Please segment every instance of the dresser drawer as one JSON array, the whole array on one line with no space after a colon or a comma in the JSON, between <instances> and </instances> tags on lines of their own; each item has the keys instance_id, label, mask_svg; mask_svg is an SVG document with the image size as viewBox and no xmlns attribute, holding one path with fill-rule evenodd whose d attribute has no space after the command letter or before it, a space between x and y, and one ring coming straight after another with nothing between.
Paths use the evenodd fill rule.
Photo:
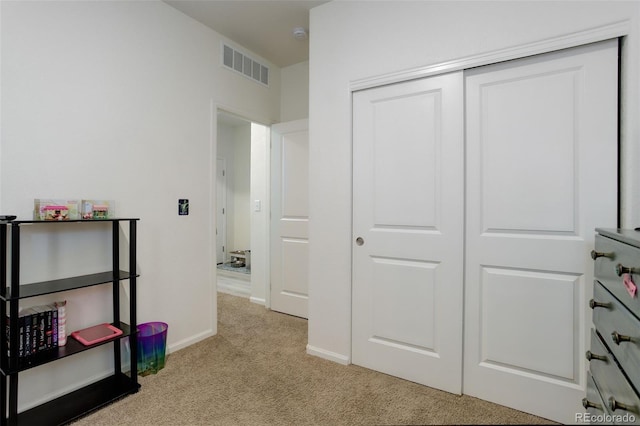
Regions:
<instances>
[{"instance_id":1,"label":"dresser drawer","mask_svg":"<svg viewBox=\"0 0 640 426\"><path fill-rule=\"evenodd\" d=\"M600 235L596 235L595 242L595 253L605 255L597 257L594 261L594 272L595 278L599 281L617 298L621 301L638 317L640 317L640 300L638 296L632 297L628 292L623 283L623 277L618 275L618 269L623 268L631 268L635 272L630 275L637 281L636 285L640 285L640 249L618 241Z\"/></svg>"},{"instance_id":2,"label":"dresser drawer","mask_svg":"<svg viewBox=\"0 0 640 426\"><path fill-rule=\"evenodd\" d=\"M588 372L586 397L582 401L586 411L590 416L589 418L590 424L610 424L609 422L610 414L605 403L602 398L593 378L591 374ZM586 421L586 417L577 417L576 420L579 423L583 423L582 419Z\"/></svg>"},{"instance_id":3,"label":"dresser drawer","mask_svg":"<svg viewBox=\"0 0 640 426\"><path fill-rule=\"evenodd\" d=\"M593 321L596 328L608 348L613 354L623 370L630 377L635 388L640 390L640 321L634 316L597 281L594 285L594 301L605 306L594 306L593 311Z\"/></svg>"},{"instance_id":4,"label":"dresser drawer","mask_svg":"<svg viewBox=\"0 0 640 426\"><path fill-rule=\"evenodd\" d=\"M602 411L617 415L622 415L626 413L634 414L635 420L640 423L640 399L616 363L613 356L606 348L596 333L592 329L591 338L591 348L586 357L591 357L589 364L589 368L604 405L603 404ZM597 411L599 407L590 407Z\"/></svg>"}]
</instances>

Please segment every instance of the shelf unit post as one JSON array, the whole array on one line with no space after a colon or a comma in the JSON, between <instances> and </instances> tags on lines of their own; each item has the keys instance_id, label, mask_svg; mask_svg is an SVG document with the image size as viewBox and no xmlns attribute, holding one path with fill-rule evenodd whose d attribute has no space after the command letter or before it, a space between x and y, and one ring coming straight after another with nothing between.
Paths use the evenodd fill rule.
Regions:
<instances>
[{"instance_id":1,"label":"shelf unit post","mask_svg":"<svg viewBox=\"0 0 640 426\"><path fill-rule=\"evenodd\" d=\"M137 324L137 258L136 254L137 250L136 244L137 238L137 220L129 220L129 265L130 277L129 281L130 289L130 304L129 308L130 318L130 326L131 330L129 339L130 343L131 367L131 377L137 386L138 381L137 360L137 341L138 337Z\"/></svg>"},{"instance_id":2,"label":"shelf unit post","mask_svg":"<svg viewBox=\"0 0 640 426\"><path fill-rule=\"evenodd\" d=\"M9 302L9 310L10 318L17 319L19 314L20 274L20 224L12 222L11 227L11 294L12 298ZM9 418L17 423L18 403L18 374L9 374L9 405L8 410ZM9 336L9 366L12 370L17 367L18 357L18 327L11 326Z\"/></svg>"},{"instance_id":3,"label":"shelf unit post","mask_svg":"<svg viewBox=\"0 0 640 426\"><path fill-rule=\"evenodd\" d=\"M113 319L114 323L119 324L120 320L120 256L119 250L120 234L120 221L112 221L112 251L113 281L112 285L113 293ZM120 341L116 340L113 345L114 355L114 368L116 372L121 372L121 348Z\"/></svg>"},{"instance_id":4,"label":"shelf unit post","mask_svg":"<svg viewBox=\"0 0 640 426\"><path fill-rule=\"evenodd\" d=\"M0 287L5 296L7 292L7 226L3 224L4 225L0 225ZM2 424L6 424L7 412L6 402L7 400L7 381L6 376L2 375L0 386L0 401L3 401L0 405L0 419L2 420ZM6 337L5 338L0 339L0 354L6 354L8 350L7 341ZM7 316L6 302L3 301L0 305L0 317L4 322ZM8 357L4 356L0 356L0 369L7 372L8 366Z\"/></svg>"}]
</instances>

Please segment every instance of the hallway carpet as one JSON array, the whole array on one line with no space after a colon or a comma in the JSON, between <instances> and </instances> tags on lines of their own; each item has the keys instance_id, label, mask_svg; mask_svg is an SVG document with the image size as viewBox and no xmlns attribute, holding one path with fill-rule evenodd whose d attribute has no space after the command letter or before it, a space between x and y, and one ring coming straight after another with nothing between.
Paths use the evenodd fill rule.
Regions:
<instances>
[{"instance_id":1,"label":"hallway carpet","mask_svg":"<svg viewBox=\"0 0 640 426\"><path fill-rule=\"evenodd\" d=\"M219 329L217 335L169 355L165 367L156 374L140 378L141 390L78 421L77 425L311 425L416 425L439 424L553 424L550 421L468 396L457 396L352 365L344 366L306 354L307 320L269 311L243 298L219 293Z\"/></svg>"}]
</instances>

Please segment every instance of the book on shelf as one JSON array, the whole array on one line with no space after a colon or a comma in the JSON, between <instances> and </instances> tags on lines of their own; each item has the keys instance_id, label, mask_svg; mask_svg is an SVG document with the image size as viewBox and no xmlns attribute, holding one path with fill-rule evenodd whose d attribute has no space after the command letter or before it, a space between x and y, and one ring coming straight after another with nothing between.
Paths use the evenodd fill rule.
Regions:
<instances>
[{"instance_id":1,"label":"book on shelf","mask_svg":"<svg viewBox=\"0 0 640 426\"><path fill-rule=\"evenodd\" d=\"M28 357L44 351L59 347L59 341L58 304L54 304L35 306L19 310L18 321L18 357ZM8 345L8 352L10 355L10 318L7 314L6 323L6 337Z\"/></svg>"}]
</instances>

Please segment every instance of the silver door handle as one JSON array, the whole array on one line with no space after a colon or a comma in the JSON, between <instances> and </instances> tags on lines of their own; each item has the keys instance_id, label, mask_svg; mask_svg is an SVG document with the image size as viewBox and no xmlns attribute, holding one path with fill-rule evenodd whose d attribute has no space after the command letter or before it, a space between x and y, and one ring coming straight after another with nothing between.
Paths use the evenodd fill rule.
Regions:
<instances>
[{"instance_id":1,"label":"silver door handle","mask_svg":"<svg viewBox=\"0 0 640 426\"><path fill-rule=\"evenodd\" d=\"M362 246L364 243L364 239L361 237L357 237L356 239L356 243L358 246Z\"/></svg>"}]
</instances>

